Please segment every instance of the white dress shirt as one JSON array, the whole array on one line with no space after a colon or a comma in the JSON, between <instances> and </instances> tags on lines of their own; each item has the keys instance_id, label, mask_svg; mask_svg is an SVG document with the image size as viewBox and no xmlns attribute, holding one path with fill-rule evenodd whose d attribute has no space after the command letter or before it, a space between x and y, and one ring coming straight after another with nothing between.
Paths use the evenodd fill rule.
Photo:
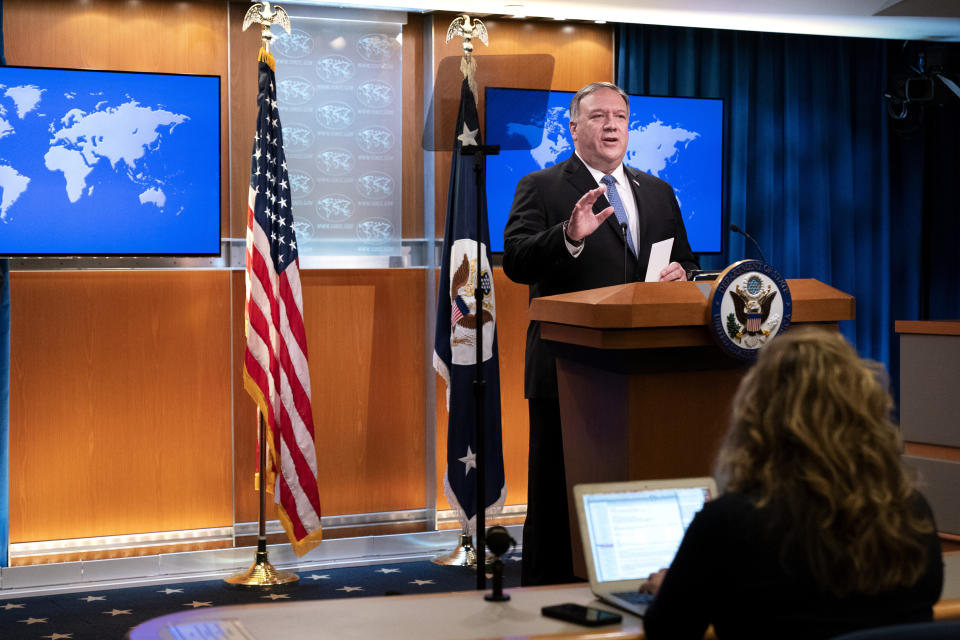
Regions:
<instances>
[{"instance_id":1,"label":"white dress shirt","mask_svg":"<svg viewBox=\"0 0 960 640\"><path fill-rule=\"evenodd\" d=\"M638 247L638 209L635 199L622 163L611 173L616 183L616 187L627 217L628 228L634 247ZM600 181L605 174L586 163L577 151L577 156L584 164L593 177L598 186L603 186ZM574 246L565 238L567 247L573 257L578 257L584 245Z\"/></svg>"}]
</instances>

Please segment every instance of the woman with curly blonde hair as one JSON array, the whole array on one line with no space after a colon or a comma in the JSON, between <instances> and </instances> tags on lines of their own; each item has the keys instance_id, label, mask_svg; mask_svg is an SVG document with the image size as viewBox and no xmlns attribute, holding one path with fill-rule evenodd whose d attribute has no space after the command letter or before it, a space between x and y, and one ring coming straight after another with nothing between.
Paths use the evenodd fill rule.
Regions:
<instances>
[{"instance_id":1,"label":"woman with curly blonde hair","mask_svg":"<svg viewBox=\"0 0 960 640\"><path fill-rule=\"evenodd\" d=\"M863 361L839 333L815 329L795 329L769 342L744 378L733 401L731 425L716 460L716 475L721 494L695 517L669 570L654 574L643 588L657 594L643 621L648 638L700 638L711 623L719 638L828 638L857 628L929 620L942 588L942 558L930 507L912 485L901 463L899 434L890 417L893 405L881 366Z\"/></svg>"}]
</instances>

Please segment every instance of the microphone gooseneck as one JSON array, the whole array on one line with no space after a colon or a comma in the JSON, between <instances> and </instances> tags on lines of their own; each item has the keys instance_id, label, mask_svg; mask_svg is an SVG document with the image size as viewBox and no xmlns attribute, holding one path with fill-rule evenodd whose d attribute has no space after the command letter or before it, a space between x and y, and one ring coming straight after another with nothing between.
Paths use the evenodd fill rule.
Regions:
<instances>
[{"instance_id":1,"label":"microphone gooseneck","mask_svg":"<svg viewBox=\"0 0 960 640\"><path fill-rule=\"evenodd\" d=\"M743 230L735 224L731 223L730 226L730 230L734 232L742 235L750 241L754 246L760 255L761 261L768 264L766 260L758 242L749 234Z\"/></svg>"},{"instance_id":2,"label":"microphone gooseneck","mask_svg":"<svg viewBox=\"0 0 960 640\"><path fill-rule=\"evenodd\" d=\"M621 222L620 225L621 234L624 245L623 261L624 269L624 284L629 283L628 274L628 253L627 230L627 222Z\"/></svg>"}]
</instances>

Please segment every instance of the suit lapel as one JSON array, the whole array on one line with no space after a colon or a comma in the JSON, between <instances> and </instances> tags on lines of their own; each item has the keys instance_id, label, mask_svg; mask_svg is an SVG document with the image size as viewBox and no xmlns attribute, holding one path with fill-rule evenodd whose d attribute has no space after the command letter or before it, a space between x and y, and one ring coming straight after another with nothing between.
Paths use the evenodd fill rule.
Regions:
<instances>
[{"instance_id":1,"label":"suit lapel","mask_svg":"<svg viewBox=\"0 0 960 640\"><path fill-rule=\"evenodd\" d=\"M565 170L567 179L581 195L590 190L597 188L597 184L590 172L575 153L566 162ZM615 215L610 215L604 224L615 236L623 244L624 240L621 231L620 224ZM594 204L593 210L595 214L611 206L606 196L600 196ZM636 190L633 195L636 201Z\"/></svg>"},{"instance_id":2,"label":"suit lapel","mask_svg":"<svg viewBox=\"0 0 960 640\"><path fill-rule=\"evenodd\" d=\"M594 189L598 186L589 171L580 159L574 154L567 160L564 168L567 179L581 196L590 190ZM605 198L601 196L595 203L593 209L594 213L601 211L609 205Z\"/></svg>"}]
</instances>

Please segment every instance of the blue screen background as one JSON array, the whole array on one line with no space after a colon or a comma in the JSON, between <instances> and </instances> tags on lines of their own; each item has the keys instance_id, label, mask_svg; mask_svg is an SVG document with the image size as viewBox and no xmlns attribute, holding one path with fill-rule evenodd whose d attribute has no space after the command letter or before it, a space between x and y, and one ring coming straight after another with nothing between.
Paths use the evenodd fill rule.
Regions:
<instances>
[{"instance_id":1,"label":"blue screen background","mask_svg":"<svg viewBox=\"0 0 960 640\"><path fill-rule=\"evenodd\" d=\"M0 255L214 255L220 253L220 77L6 67L0 69Z\"/></svg>"}]
</instances>

